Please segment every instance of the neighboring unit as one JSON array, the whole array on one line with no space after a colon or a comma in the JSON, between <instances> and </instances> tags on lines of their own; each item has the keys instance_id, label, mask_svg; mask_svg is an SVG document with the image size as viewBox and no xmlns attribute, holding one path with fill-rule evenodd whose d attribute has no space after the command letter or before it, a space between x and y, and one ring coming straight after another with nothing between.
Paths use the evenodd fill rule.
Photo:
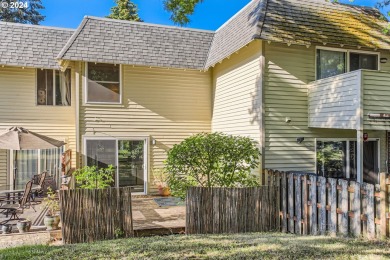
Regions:
<instances>
[{"instance_id":1,"label":"neighboring unit","mask_svg":"<svg viewBox=\"0 0 390 260\"><path fill-rule=\"evenodd\" d=\"M376 9L328 2L321 0L253 0L215 32L209 31L91 17L87 16L76 30L6 23L0 23L0 126L4 128L16 125L65 141L68 145L60 150L18 151L18 182L23 182L33 174L43 170L58 172L59 156L65 148L74 151L75 166L92 165L102 167L112 164L116 167L115 186L133 186L136 193L154 193L153 169L162 167L168 150L188 136L202 132L222 131L229 134L249 136L258 142L262 152L262 162L255 174L260 174L263 168L311 172L329 177L348 178L377 184L379 171L388 171L390 116L390 62L390 37L385 33L388 23ZM0 151L0 185L12 181L12 172L15 152Z\"/></svg>"}]
</instances>

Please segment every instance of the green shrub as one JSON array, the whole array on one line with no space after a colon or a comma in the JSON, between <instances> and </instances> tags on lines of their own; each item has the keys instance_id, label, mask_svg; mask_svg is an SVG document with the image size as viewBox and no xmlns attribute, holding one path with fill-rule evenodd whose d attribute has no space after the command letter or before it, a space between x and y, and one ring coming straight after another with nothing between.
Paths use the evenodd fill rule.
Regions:
<instances>
[{"instance_id":1,"label":"green shrub","mask_svg":"<svg viewBox=\"0 0 390 260\"><path fill-rule=\"evenodd\" d=\"M106 168L99 168L99 169L95 166L85 166L75 171L74 174L77 185L81 188L90 189L101 188L105 188L109 187L115 182L113 177L115 172L115 168L111 165Z\"/></svg>"},{"instance_id":2,"label":"green shrub","mask_svg":"<svg viewBox=\"0 0 390 260\"><path fill-rule=\"evenodd\" d=\"M245 187L258 186L259 184L255 176L251 174L251 171L259 166L260 151L257 147L257 143L248 137L234 136L216 132L217 133L203 133L192 136L186 139L169 150L165 168L169 174L168 179L168 183L173 195L185 198L188 187L194 186L209 187Z\"/></svg>"}]
</instances>

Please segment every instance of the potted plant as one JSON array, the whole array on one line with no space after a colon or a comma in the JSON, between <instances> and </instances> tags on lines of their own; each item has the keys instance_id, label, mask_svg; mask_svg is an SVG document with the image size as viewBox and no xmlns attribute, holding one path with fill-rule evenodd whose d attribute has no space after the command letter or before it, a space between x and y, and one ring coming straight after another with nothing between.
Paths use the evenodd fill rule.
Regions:
<instances>
[{"instance_id":1,"label":"potted plant","mask_svg":"<svg viewBox=\"0 0 390 260\"><path fill-rule=\"evenodd\" d=\"M2 228L1 229L3 234L10 234L12 231L12 224L2 224Z\"/></svg>"},{"instance_id":2,"label":"potted plant","mask_svg":"<svg viewBox=\"0 0 390 260\"><path fill-rule=\"evenodd\" d=\"M162 168L154 168L153 170L154 184L158 187L159 193L159 195L164 196L169 196L171 193L170 189L167 183L168 177L168 175L166 171Z\"/></svg>"},{"instance_id":3,"label":"potted plant","mask_svg":"<svg viewBox=\"0 0 390 260\"><path fill-rule=\"evenodd\" d=\"M19 231L19 233L24 233L29 231L31 227L31 220L27 219L25 220L19 220L16 225Z\"/></svg>"},{"instance_id":4,"label":"potted plant","mask_svg":"<svg viewBox=\"0 0 390 260\"><path fill-rule=\"evenodd\" d=\"M56 197L56 194L49 186L47 194L47 198L46 196L43 201L44 205L48 208L48 210L45 217L44 218L44 223L47 228L47 230L54 230L58 229L58 226L60 222L60 216L57 214L59 210L59 203Z\"/></svg>"}]
</instances>

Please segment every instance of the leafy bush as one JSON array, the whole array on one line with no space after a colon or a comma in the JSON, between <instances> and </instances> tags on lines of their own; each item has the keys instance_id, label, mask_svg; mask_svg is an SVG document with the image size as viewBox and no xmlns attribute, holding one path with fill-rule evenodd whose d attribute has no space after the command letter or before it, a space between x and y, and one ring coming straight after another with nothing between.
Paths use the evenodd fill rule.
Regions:
<instances>
[{"instance_id":1,"label":"leafy bush","mask_svg":"<svg viewBox=\"0 0 390 260\"><path fill-rule=\"evenodd\" d=\"M85 166L75 171L74 174L77 183L80 188L90 189L101 188L106 188L111 186L114 182L113 178L115 170L113 166L109 164L109 167L105 168L99 168L99 169L95 166Z\"/></svg>"},{"instance_id":2,"label":"leafy bush","mask_svg":"<svg viewBox=\"0 0 390 260\"><path fill-rule=\"evenodd\" d=\"M209 187L245 187L258 186L259 184L255 176L251 174L251 171L259 166L260 151L257 147L257 143L248 137L234 136L216 132L217 133L203 133L192 136L186 139L169 150L165 168L169 174L168 179L168 183L173 195L185 198L188 187L194 186Z\"/></svg>"}]
</instances>

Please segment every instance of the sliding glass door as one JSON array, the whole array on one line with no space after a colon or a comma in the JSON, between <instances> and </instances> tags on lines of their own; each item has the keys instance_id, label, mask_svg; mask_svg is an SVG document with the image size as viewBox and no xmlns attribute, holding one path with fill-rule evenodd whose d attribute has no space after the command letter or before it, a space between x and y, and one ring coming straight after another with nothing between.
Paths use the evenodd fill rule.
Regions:
<instances>
[{"instance_id":1,"label":"sliding glass door","mask_svg":"<svg viewBox=\"0 0 390 260\"><path fill-rule=\"evenodd\" d=\"M111 165L115 166L116 170L114 178L115 182L112 186L116 187L125 187L129 186L132 187L132 192L137 193L146 193L147 177L147 138L111 139L92 139L86 138L85 146L86 162L88 166L96 166L99 168L105 168Z\"/></svg>"},{"instance_id":2,"label":"sliding glass door","mask_svg":"<svg viewBox=\"0 0 390 260\"><path fill-rule=\"evenodd\" d=\"M125 186L129 186L133 187L133 192L145 192L144 188L145 178L145 164L144 160L145 154L145 142L142 140L118 140L118 186L121 187Z\"/></svg>"}]
</instances>

